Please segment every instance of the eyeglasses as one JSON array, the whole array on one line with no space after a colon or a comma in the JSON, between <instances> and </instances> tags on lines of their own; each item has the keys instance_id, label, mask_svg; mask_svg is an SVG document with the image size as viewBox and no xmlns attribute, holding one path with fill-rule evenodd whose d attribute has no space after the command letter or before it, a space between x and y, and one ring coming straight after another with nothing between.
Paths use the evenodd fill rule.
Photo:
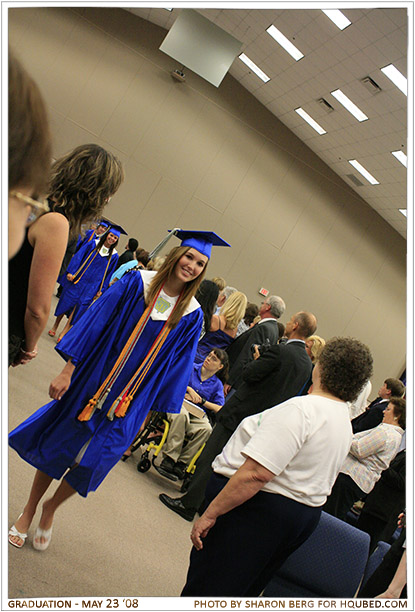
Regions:
<instances>
[{"instance_id":1,"label":"eyeglasses","mask_svg":"<svg viewBox=\"0 0 415 612\"><path fill-rule=\"evenodd\" d=\"M15 191L11 191L10 195L30 206L31 210L26 221L26 227L28 227L34 223L39 217L46 213L50 211L49 205L48 205L46 200L42 201L42 202L34 199L19 192Z\"/></svg>"}]
</instances>

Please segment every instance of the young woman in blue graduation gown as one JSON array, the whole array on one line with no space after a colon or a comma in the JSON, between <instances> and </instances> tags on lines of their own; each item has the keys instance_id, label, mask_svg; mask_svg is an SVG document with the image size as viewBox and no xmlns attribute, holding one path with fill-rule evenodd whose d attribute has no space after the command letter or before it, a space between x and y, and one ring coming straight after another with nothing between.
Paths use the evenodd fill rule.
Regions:
<instances>
[{"instance_id":1,"label":"young woman in blue graduation gown","mask_svg":"<svg viewBox=\"0 0 415 612\"><path fill-rule=\"evenodd\" d=\"M63 479L52 498L44 502L42 515L32 545L39 550L46 549L50 541L54 513L59 505L76 492L83 496L96 489L132 442L149 410L179 412L189 379L202 323L203 313L194 295L203 277L208 257L194 248L183 246L172 249L159 272L135 271L126 275L93 304L55 348L68 363L51 384L48 393L53 400L38 410L10 434L9 442L22 458L37 469L28 501L23 512L9 532L9 542L19 548L23 545L38 504L53 479ZM98 397L97 390L108 377L131 339L148 311L152 311L136 344L131 348L126 364L117 378L110 383L111 389L105 396L101 407L90 400ZM130 404L124 416L113 409L140 365L150 352L151 364L135 395L131 390ZM160 349L154 353L155 340L162 329L169 330Z\"/></svg>"},{"instance_id":2,"label":"young woman in blue graduation gown","mask_svg":"<svg viewBox=\"0 0 415 612\"><path fill-rule=\"evenodd\" d=\"M96 244L95 240L85 243L73 257L64 276L59 281L63 289L54 314L56 318L55 324L48 334L55 335L63 314L67 314L69 320L59 337L59 342L67 332L79 319L92 303L94 298L98 297L107 289L111 277L116 267L118 259L118 254L115 250L120 235L119 231L112 228L108 233L104 234Z\"/></svg>"}]
</instances>

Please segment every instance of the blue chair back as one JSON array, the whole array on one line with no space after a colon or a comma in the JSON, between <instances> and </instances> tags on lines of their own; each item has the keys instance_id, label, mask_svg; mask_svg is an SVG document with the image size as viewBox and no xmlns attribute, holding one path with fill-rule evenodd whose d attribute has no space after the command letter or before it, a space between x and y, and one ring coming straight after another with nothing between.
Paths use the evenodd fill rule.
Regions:
<instances>
[{"instance_id":1,"label":"blue chair back","mask_svg":"<svg viewBox=\"0 0 415 612\"><path fill-rule=\"evenodd\" d=\"M367 581L381 563L384 557L390 548L390 544L380 541L377 545L375 549L369 558L365 570L364 575L360 589L365 585Z\"/></svg>"},{"instance_id":2,"label":"blue chair back","mask_svg":"<svg viewBox=\"0 0 415 612\"><path fill-rule=\"evenodd\" d=\"M318 526L306 542L289 557L264 590L263 595L269 597L353 597L356 593L363 576L368 558L370 539L368 534L322 511Z\"/></svg>"}]
</instances>

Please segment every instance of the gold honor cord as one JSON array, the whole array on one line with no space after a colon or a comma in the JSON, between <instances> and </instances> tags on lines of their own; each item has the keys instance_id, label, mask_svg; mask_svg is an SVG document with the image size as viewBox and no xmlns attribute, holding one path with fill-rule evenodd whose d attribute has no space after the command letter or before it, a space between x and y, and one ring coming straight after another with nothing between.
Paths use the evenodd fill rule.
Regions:
<instances>
[{"instance_id":1,"label":"gold honor cord","mask_svg":"<svg viewBox=\"0 0 415 612\"><path fill-rule=\"evenodd\" d=\"M101 409L114 384L125 365L138 341L150 317L151 312L159 296L161 288L153 301L144 311L133 331L122 350L109 374L94 395L89 401L87 405L78 416L78 420L83 421L88 421L97 409ZM168 322L178 304L181 300L183 291L179 297L167 320L146 356L120 395L115 401L108 412L107 417L112 421L114 416L123 417L138 388L146 375L160 350L171 328L168 326Z\"/></svg>"},{"instance_id":2,"label":"gold honor cord","mask_svg":"<svg viewBox=\"0 0 415 612\"><path fill-rule=\"evenodd\" d=\"M90 305L88 308L98 299L97 294L101 292L103 285L104 284L108 269L112 257L112 253L111 256L108 257L108 260L104 275L103 276L101 283L96 295L95 296Z\"/></svg>"},{"instance_id":3,"label":"gold honor cord","mask_svg":"<svg viewBox=\"0 0 415 612\"><path fill-rule=\"evenodd\" d=\"M98 251L94 250L96 251L91 252L87 258L75 273L73 276L74 276L73 284L77 284L81 279L83 275L98 253ZM79 277L75 280L75 277L81 272L82 270L82 272ZM86 265L88 261L91 257L93 255L92 259L89 262L87 266ZM82 269L86 266L84 270Z\"/></svg>"}]
</instances>

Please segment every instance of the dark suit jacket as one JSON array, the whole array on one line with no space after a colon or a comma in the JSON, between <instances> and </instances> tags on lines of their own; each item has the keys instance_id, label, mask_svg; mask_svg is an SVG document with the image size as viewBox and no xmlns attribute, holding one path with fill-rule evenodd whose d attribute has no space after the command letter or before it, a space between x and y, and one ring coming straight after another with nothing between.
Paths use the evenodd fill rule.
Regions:
<instances>
[{"instance_id":1,"label":"dark suit jacket","mask_svg":"<svg viewBox=\"0 0 415 612\"><path fill-rule=\"evenodd\" d=\"M253 357L251 349L252 344L262 345L267 343L271 345L276 345L279 338L278 326L276 320L272 319L255 325L236 338L229 346L226 350L228 354L230 365L228 384L233 388L237 389L242 382L242 375L243 369L246 363L253 361Z\"/></svg>"},{"instance_id":2,"label":"dark suit jacket","mask_svg":"<svg viewBox=\"0 0 415 612\"><path fill-rule=\"evenodd\" d=\"M295 340L287 344L271 346L261 357L246 364L243 373L243 382L237 390L224 405L217 414L217 422L230 431L234 431L242 420L246 417L263 411L276 405L300 393L303 386L309 378L312 368L312 363L306 352L304 342Z\"/></svg>"},{"instance_id":3,"label":"dark suit jacket","mask_svg":"<svg viewBox=\"0 0 415 612\"><path fill-rule=\"evenodd\" d=\"M381 477L367 497L362 512L373 515L387 522L391 517L396 516L405 509L406 454L405 449L397 454L390 464L388 469L382 472Z\"/></svg>"},{"instance_id":4,"label":"dark suit jacket","mask_svg":"<svg viewBox=\"0 0 415 612\"><path fill-rule=\"evenodd\" d=\"M382 422L384 411L389 401L378 397L373 401L363 413L351 420L353 433L355 433L371 429L377 426Z\"/></svg>"}]
</instances>

